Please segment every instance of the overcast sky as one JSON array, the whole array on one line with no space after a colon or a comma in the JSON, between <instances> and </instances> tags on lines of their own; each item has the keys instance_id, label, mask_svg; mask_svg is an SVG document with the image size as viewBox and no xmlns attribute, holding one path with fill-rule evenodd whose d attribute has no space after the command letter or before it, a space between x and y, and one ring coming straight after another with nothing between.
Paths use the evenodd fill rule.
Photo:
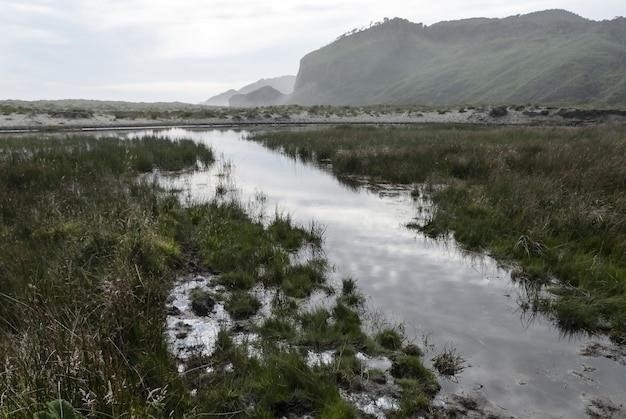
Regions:
<instances>
[{"instance_id":1,"label":"overcast sky","mask_svg":"<svg viewBox=\"0 0 626 419\"><path fill-rule=\"evenodd\" d=\"M144 0L0 0L0 99L44 99L77 98L142 101L175 101L198 102L230 88L236 88L260 78L297 73L300 58L308 52L327 44L346 31L386 17L402 17L429 25L438 21L480 16L501 17L551 8L564 8L591 19L600 20L626 15L626 0L444 0L434 1L412 0Z\"/></svg>"}]
</instances>

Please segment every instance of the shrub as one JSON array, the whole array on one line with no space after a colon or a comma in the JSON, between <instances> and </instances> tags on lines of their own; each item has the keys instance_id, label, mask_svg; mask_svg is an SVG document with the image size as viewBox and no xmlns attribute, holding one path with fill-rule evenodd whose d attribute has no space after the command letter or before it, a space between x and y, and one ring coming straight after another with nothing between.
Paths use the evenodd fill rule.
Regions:
<instances>
[{"instance_id":1,"label":"shrub","mask_svg":"<svg viewBox=\"0 0 626 419\"><path fill-rule=\"evenodd\" d=\"M494 118L499 118L508 115L508 111L506 107L502 106L498 106L500 107L494 107L490 110L489 115Z\"/></svg>"}]
</instances>

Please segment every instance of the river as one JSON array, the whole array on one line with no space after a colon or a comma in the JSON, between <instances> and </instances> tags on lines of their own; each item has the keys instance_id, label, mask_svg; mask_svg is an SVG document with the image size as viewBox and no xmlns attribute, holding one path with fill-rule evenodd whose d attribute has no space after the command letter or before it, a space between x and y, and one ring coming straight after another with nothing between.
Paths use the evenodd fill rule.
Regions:
<instances>
[{"instance_id":1,"label":"river","mask_svg":"<svg viewBox=\"0 0 626 419\"><path fill-rule=\"evenodd\" d=\"M592 342L610 345L606 338L564 334L549 320L540 315L531 316L519 308L525 297L524 289L511 280L509 270L499 267L489 256L464 253L452 240L432 240L404 226L422 215L426 203L413 199L406 188L361 186L351 187L341 182L328 171L314 165L301 163L246 139L248 132L229 130L194 130L174 128L163 130L149 130L113 134L131 138L147 134L173 138L189 138L212 147L216 155L231 163L231 176L242 200L254 199L261 191L266 197L265 208L272 213L276 210L288 213L298 222L308 224L312 221L324 227L324 247L329 260L335 268L333 277L337 279L349 276L357 280L361 290L368 298L368 307L393 322L403 322L408 337L420 345L426 340L437 349L453 347L465 358L467 366L456 380L442 379L442 401L450 394L461 394L488 400L491 408L501 415L518 417L565 418L587 417L586 408L595 399L626 406L626 366L622 362L599 356L583 356L580 351ZM189 199L200 200L213 196L220 181L215 167L205 171L180 174L170 179L173 185L184 189Z\"/></svg>"}]
</instances>

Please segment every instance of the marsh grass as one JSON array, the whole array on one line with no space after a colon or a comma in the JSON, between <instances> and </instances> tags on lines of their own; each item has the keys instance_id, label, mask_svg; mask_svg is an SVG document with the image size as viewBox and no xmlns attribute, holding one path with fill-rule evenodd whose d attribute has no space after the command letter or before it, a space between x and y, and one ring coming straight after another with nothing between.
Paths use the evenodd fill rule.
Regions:
<instances>
[{"instance_id":1,"label":"marsh grass","mask_svg":"<svg viewBox=\"0 0 626 419\"><path fill-rule=\"evenodd\" d=\"M49 400L64 398L84 414L115 416L133 409L146 415L157 415L186 401L186 393L168 353L163 337L164 302L175 271L184 263L180 208L176 198L157 192L154 185L138 182L137 175L158 168L176 170L212 162L212 151L188 141L173 142L143 137L137 143L108 138L99 139L78 136L63 138L16 137L0 139L0 264L1 298L0 356L5 367L0 382L0 411L2 415L27 417Z\"/></svg>"},{"instance_id":2,"label":"marsh grass","mask_svg":"<svg viewBox=\"0 0 626 419\"><path fill-rule=\"evenodd\" d=\"M551 289L558 297L540 305L565 329L572 331L607 331L615 340L624 342L626 338L626 174L626 128L619 126L567 128L425 126L407 128L339 127L323 131L271 132L259 134L253 139L300 160L323 162L330 157L333 171L339 176L364 175L397 183L442 185L446 188L432 188L430 195L436 204L436 210L431 220L421 230L433 237L445 236L452 230L456 239L470 250L488 250L499 260L516 264L521 268L516 277L521 280L546 282L555 277L562 285Z\"/></svg>"},{"instance_id":3,"label":"marsh grass","mask_svg":"<svg viewBox=\"0 0 626 419\"><path fill-rule=\"evenodd\" d=\"M433 373L424 366L419 355L400 354L394 358L391 370L391 374L394 378L396 383L402 390L402 395L400 401L400 410L390 417L413 417L427 410L430 405L430 401L434 395L438 393L440 387Z\"/></svg>"},{"instance_id":4,"label":"marsh grass","mask_svg":"<svg viewBox=\"0 0 626 419\"><path fill-rule=\"evenodd\" d=\"M346 278L342 280L342 287L341 294L339 298L343 303L350 307L362 307L365 301L365 297L359 292L357 288L356 281L351 278Z\"/></svg>"},{"instance_id":5,"label":"marsh grass","mask_svg":"<svg viewBox=\"0 0 626 419\"><path fill-rule=\"evenodd\" d=\"M213 416L273 418L297 414L326 418L357 418L354 408L341 398L338 389L347 387L361 376L354 354L357 350L377 347L362 331L358 290L354 281L344 283L342 295L333 308L300 313L299 301L316 289L326 287L327 262L320 258L292 264L291 257L304 246L321 246L319 227L302 228L293 224L289 217L279 215L267 226L250 218L240 202L223 200L183 205L173 193L167 193L141 175L154 170L174 171L207 166L213 160L211 151L188 140L173 141L148 137L130 141L77 135L69 137L10 137L0 139L0 361L4 367L0 375L0 417L29 417L59 404L88 417L180 417ZM191 291L191 308L199 315L210 314L217 299L225 299L225 307L236 320L255 315L260 303L250 290L259 284L276 289L271 317L258 327L263 357L251 357L244 345L235 344L229 330L219 332L215 352L208 356L199 351L186 362L186 369L181 375L165 341L166 301L177 277L190 269L212 271L227 291L216 296L198 288ZM334 348L341 354L339 363L330 367L311 367L305 363L304 348Z\"/></svg>"},{"instance_id":6,"label":"marsh grass","mask_svg":"<svg viewBox=\"0 0 626 419\"><path fill-rule=\"evenodd\" d=\"M448 377L456 377L466 366L465 360L458 354L454 348L450 347L446 347L438 354L433 359L433 367L442 375Z\"/></svg>"},{"instance_id":7,"label":"marsh grass","mask_svg":"<svg viewBox=\"0 0 626 419\"><path fill-rule=\"evenodd\" d=\"M390 350L398 350L402 347L403 339L401 334L397 330L390 328L385 328L376 334L375 339L378 344L384 348Z\"/></svg>"},{"instance_id":8,"label":"marsh grass","mask_svg":"<svg viewBox=\"0 0 626 419\"><path fill-rule=\"evenodd\" d=\"M195 288L190 291L190 300L191 308L194 313L199 316L208 316L213 310L215 303L215 298L207 291L200 288Z\"/></svg>"},{"instance_id":9,"label":"marsh grass","mask_svg":"<svg viewBox=\"0 0 626 419\"><path fill-rule=\"evenodd\" d=\"M258 311L261 306L261 304L257 297L245 291L237 291L232 293L226 302L225 308L229 312L233 319L237 320L246 319L254 315Z\"/></svg>"},{"instance_id":10,"label":"marsh grass","mask_svg":"<svg viewBox=\"0 0 626 419\"><path fill-rule=\"evenodd\" d=\"M392 376L399 379L415 380L419 385L421 391L425 394L435 395L439 389L439 385L435 377L431 371L425 367L418 356L408 355L404 354L396 357L393 361L393 365L391 371Z\"/></svg>"}]
</instances>

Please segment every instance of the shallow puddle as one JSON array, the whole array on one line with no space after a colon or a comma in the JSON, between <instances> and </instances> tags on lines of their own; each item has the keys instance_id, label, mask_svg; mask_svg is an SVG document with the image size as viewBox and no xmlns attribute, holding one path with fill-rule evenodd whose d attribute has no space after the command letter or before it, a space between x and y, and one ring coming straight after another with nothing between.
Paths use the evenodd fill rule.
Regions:
<instances>
[{"instance_id":1,"label":"shallow puddle","mask_svg":"<svg viewBox=\"0 0 626 419\"><path fill-rule=\"evenodd\" d=\"M218 185L228 189L218 171L228 170L243 201L255 201L255 210L262 206L269 217L276 211L289 213L295 221L306 224L314 222L325 227L325 249L329 260L335 267L334 280L349 277L356 279L362 292L367 296L369 307L391 321L404 323L407 335L417 343L434 348L426 357L445 347L455 347L469 365L455 381L441 379L443 390L439 398L441 403L454 394L489 400L488 406L500 415L520 417L587 417L586 409L596 400L617 406L626 405L626 365L596 352L584 351L592 342L610 346L605 338L565 335L548 320L541 316L531 317L523 313L519 304L525 299L523 289L511 281L509 273L488 257L464 254L452 241L433 241L404 226L428 212L423 202L413 200L408 190L401 188L348 187L322 168L297 162L245 139L248 132L170 129L118 134L130 137L152 134L172 138L188 138L209 145L217 155L232 163L230 167L177 175L167 179L170 185L183 190L189 200L201 200L213 196Z\"/></svg>"}]
</instances>

